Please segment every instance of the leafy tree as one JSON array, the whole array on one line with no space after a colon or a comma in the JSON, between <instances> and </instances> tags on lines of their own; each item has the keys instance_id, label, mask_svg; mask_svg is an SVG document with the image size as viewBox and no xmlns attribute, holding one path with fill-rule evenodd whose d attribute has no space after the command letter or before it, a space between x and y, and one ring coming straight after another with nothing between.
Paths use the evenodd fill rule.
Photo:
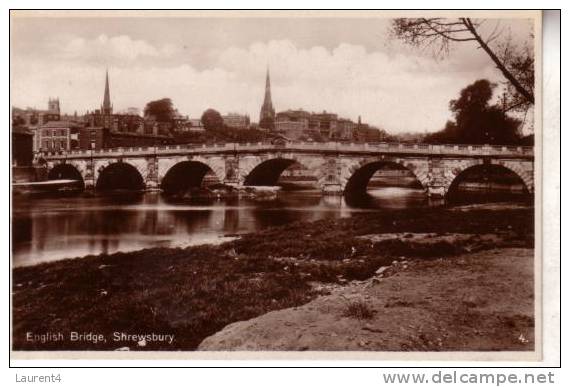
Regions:
<instances>
[{"instance_id":1,"label":"leafy tree","mask_svg":"<svg viewBox=\"0 0 570 387\"><path fill-rule=\"evenodd\" d=\"M164 98L158 100L152 101L147 103L144 110L144 114L145 118L152 118L158 122L170 122L173 120L175 113L172 102L170 98Z\"/></svg>"},{"instance_id":2,"label":"leafy tree","mask_svg":"<svg viewBox=\"0 0 570 387\"><path fill-rule=\"evenodd\" d=\"M516 108L520 110L527 109L534 104L534 56L532 48L532 32L527 42L521 46L513 43L510 35L505 35L498 21L488 35L482 36L481 27L487 20L475 20L468 18L447 19L443 18L397 18L392 23L392 31L395 36L412 45L420 47L432 47L436 56L443 56L447 54L452 43L473 42L487 54L506 79L508 84L509 98L510 103L505 110ZM499 44L494 44L495 40Z\"/></svg>"},{"instance_id":3,"label":"leafy tree","mask_svg":"<svg viewBox=\"0 0 570 387\"><path fill-rule=\"evenodd\" d=\"M224 122L222 117L220 113L213 109L209 108L202 114L201 119L203 125L206 130L220 129L224 127Z\"/></svg>"},{"instance_id":4,"label":"leafy tree","mask_svg":"<svg viewBox=\"0 0 570 387\"><path fill-rule=\"evenodd\" d=\"M493 97L493 89L497 86L485 79L481 79L461 90L459 99L450 101L450 109L454 116L454 121L448 121L442 130L426 137L426 142L439 143L497 144L514 144L520 142L520 136L518 131L521 121L508 116L499 106L488 104Z\"/></svg>"}]
</instances>

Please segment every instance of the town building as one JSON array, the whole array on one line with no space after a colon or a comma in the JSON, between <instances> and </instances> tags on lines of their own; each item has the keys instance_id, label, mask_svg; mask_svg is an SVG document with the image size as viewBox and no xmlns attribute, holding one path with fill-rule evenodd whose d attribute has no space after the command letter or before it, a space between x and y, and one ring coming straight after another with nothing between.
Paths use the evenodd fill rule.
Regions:
<instances>
[{"instance_id":1,"label":"town building","mask_svg":"<svg viewBox=\"0 0 570 387\"><path fill-rule=\"evenodd\" d=\"M133 147L147 147L174 144L174 139L170 136L122 132L116 132L103 127L84 127L79 129L79 148L86 150L96 150L120 147L128 148Z\"/></svg>"},{"instance_id":2,"label":"town building","mask_svg":"<svg viewBox=\"0 0 570 387\"><path fill-rule=\"evenodd\" d=\"M340 118L337 122L336 126L336 130L332 134L332 139L339 140L352 140L354 135L355 130L357 126L353 121L344 118Z\"/></svg>"},{"instance_id":3,"label":"town building","mask_svg":"<svg viewBox=\"0 0 570 387\"><path fill-rule=\"evenodd\" d=\"M117 114L112 116L111 122L112 122L110 129L115 132L128 133L142 133L144 125L144 120L141 116L137 115L127 114Z\"/></svg>"},{"instance_id":4,"label":"town building","mask_svg":"<svg viewBox=\"0 0 570 387\"><path fill-rule=\"evenodd\" d=\"M320 134L323 139L330 139L333 133L335 133L338 119L338 115L333 113L327 113L325 110L321 113L312 113L309 123L309 129L316 132Z\"/></svg>"},{"instance_id":5,"label":"town building","mask_svg":"<svg viewBox=\"0 0 570 387\"><path fill-rule=\"evenodd\" d=\"M78 115L77 111L76 111L72 114L67 114L65 113L60 115L60 120L65 121L71 121L75 122L79 124L84 124L86 119L87 118L83 115Z\"/></svg>"},{"instance_id":6,"label":"town building","mask_svg":"<svg viewBox=\"0 0 570 387\"><path fill-rule=\"evenodd\" d=\"M201 132L205 131L205 129L201 120L202 119L192 119L192 118L188 120L187 130L192 132Z\"/></svg>"},{"instance_id":7,"label":"town building","mask_svg":"<svg viewBox=\"0 0 570 387\"><path fill-rule=\"evenodd\" d=\"M277 113L275 120L275 130L289 138L294 139L301 139L308 138L326 140L351 140L358 125L346 118L339 118L337 114L325 112L319 113L310 113L300 109L298 110L289 110Z\"/></svg>"},{"instance_id":8,"label":"town building","mask_svg":"<svg viewBox=\"0 0 570 387\"><path fill-rule=\"evenodd\" d=\"M80 149L87 150L97 150L107 148L110 131L108 128L89 126L91 127L84 127L80 128L79 133L79 145Z\"/></svg>"},{"instance_id":9,"label":"town building","mask_svg":"<svg viewBox=\"0 0 570 387\"><path fill-rule=\"evenodd\" d=\"M30 128L34 128L45 124L50 121L56 121L60 120L60 105L59 98L48 98L48 110L42 110L28 107L28 108L23 109L16 107L12 107L12 121L14 125L23 126Z\"/></svg>"},{"instance_id":10,"label":"town building","mask_svg":"<svg viewBox=\"0 0 570 387\"><path fill-rule=\"evenodd\" d=\"M372 126L368 124L362 123L360 115L358 118L358 123L354 131L353 136L353 140L360 142L379 142L386 141L390 140L390 136L386 132L385 130Z\"/></svg>"},{"instance_id":11,"label":"town building","mask_svg":"<svg viewBox=\"0 0 570 387\"><path fill-rule=\"evenodd\" d=\"M48 100L47 109L43 110L27 107L29 108L23 109L16 107L12 107L12 127L15 128L25 129L32 137L32 151L34 152L38 151L40 146L38 133L39 127L43 126L50 122L61 121L61 116L60 103L59 98L50 98Z\"/></svg>"},{"instance_id":12,"label":"town building","mask_svg":"<svg viewBox=\"0 0 570 387\"><path fill-rule=\"evenodd\" d=\"M175 144L175 139L171 135L153 134L124 133L118 132L109 132L108 137L106 140L106 148L127 147L148 147Z\"/></svg>"},{"instance_id":13,"label":"town building","mask_svg":"<svg viewBox=\"0 0 570 387\"><path fill-rule=\"evenodd\" d=\"M158 121L152 117L144 119L144 131L140 134L148 135L171 136L174 126L173 122L168 122Z\"/></svg>"},{"instance_id":14,"label":"town building","mask_svg":"<svg viewBox=\"0 0 570 387\"><path fill-rule=\"evenodd\" d=\"M308 134L311 114L301 109L297 110L289 110L277 113L275 120L275 130L290 139L297 140Z\"/></svg>"},{"instance_id":15,"label":"town building","mask_svg":"<svg viewBox=\"0 0 570 387\"><path fill-rule=\"evenodd\" d=\"M87 111L85 115L85 122L87 126L93 127L97 127L101 126L101 128L104 124L103 116L102 115L100 109L97 109L93 111Z\"/></svg>"},{"instance_id":16,"label":"town building","mask_svg":"<svg viewBox=\"0 0 570 387\"><path fill-rule=\"evenodd\" d=\"M35 149L42 151L55 152L79 149L79 131L80 127L77 123L69 121L50 121L36 129Z\"/></svg>"},{"instance_id":17,"label":"town building","mask_svg":"<svg viewBox=\"0 0 570 387\"><path fill-rule=\"evenodd\" d=\"M191 131L191 130L193 123L191 123L189 117L183 115L179 113L177 109L176 109L174 114L172 126L174 133L183 133ZM201 123L199 119L198 120L200 126L202 124Z\"/></svg>"},{"instance_id":18,"label":"town building","mask_svg":"<svg viewBox=\"0 0 570 387\"><path fill-rule=\"evenodd\" d=\"M187 118L178 122L175 121L175 133L195 133L204 132L205 130L204 126L199 118Z\"/></svg>"},{"instance_id":19,"label":"town building","mask_svg":"<svg viewBox=\"0 0 570 387\"><path fill-rule=\"evenodd\" d=\"M236 113L230 113L222 116L223 120L225 126L232 128L241 129L245 129L249 128L250 123L250 119L248 115L243 115Z\"/></svg>"},{"instance_id":20,"label":"town building","mask_svg":"<svg viewBox=\"0 0 570 387\"><path fill-rule=\"evenodd\" d=\"M138 115L122 114L118 114L106 115L101 113L101 110L98 109L92 112L88 112L85 116L84 123L89 127L103 127L115 131L131 133L144 133L144 119Z\"/></svg>"},{"instance_id":21,"label":"town building","mask_svg":"<svg viewBox=\"0 0 570 387\"><path fill-rule=\"evenodd\" d=\"M272 102L271 95L270 76L268 67L266 75L266 79L265 94L263 104L260 112L259 127L265 129L274 129L275 111Z\"/></svg>"}]
</instances>

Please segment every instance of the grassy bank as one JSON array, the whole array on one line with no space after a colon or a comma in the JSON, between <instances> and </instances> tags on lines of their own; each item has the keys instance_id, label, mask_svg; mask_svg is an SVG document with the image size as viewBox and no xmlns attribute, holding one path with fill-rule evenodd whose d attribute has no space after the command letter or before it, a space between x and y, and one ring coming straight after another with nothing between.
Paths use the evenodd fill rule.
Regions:
<instances>
[{"instance_id":1,"label":"grassy bank","mask_svg":"<svg viewBox=\"0 0 570 387\"><path fill-rule=\"evenodd\" d=\"M500 247L533 247L533 209L523 208L496 210L473 209L466 211L439 209L399 210L382 214L363 214L340 220L325 220L309 223L293 223L244 236L240 239L217 246L200 246L181 249L149 249L129 253L95 256L13 269L13 345L16 350L78 349L107 350L122 348L149 350L193 350L205 338L232 322L249 319L270 311L303 304L319 295L311 285L315 282L342 282L370 277L381 266L385 266L397 258L430 259L483 249L497 247L497 241L490 242L476 236L458 243L442 241L427 246L405 237L374 242L358 237L363 235L385 233L435 233L501 234ZM139 334L174 335L174 342L152 341L113 340L113 332ZM70 332L101 334L105 340L94 343L90 338L74 341L70 340ZM38 335L62 333L63 339L43 339Z\"/></svg>"}]
</instances>

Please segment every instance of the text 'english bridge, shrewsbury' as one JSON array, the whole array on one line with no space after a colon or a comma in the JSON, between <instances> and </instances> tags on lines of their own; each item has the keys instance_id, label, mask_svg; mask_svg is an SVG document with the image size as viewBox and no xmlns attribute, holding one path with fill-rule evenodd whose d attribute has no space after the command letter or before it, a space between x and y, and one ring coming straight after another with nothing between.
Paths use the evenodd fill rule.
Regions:
<instances>
[{"instance_id":1,"label":"text 'english bridge, shrewsbury'","mask_svg":"<svg viewBox=\"0 0 570 387\"><path fill-rule=\"evenodd\" d=\"M514 172L524 184L529 193L534 193L534 153L532 147L511 146L384 143L365 144L292 142L279 139L265 143L231 143L208 145L184 145L102 149L40 154L37 160L47 166L50 178L74 178L82 180L86 188L98 187L107 171L120 167L131 170L141 188L152 189L165 189L174 180L185 180L188 186L199 186L207 172L213 173L222 183L234 185L273 185L285 169L295 163L301 164L312 174L323 193L337 194L366 188L367 183L375 172L385 164L395 164L412 172L430 196L445 196L456 178L468 169L484 165L494 166Z\"/></svg>"}]
</instances>

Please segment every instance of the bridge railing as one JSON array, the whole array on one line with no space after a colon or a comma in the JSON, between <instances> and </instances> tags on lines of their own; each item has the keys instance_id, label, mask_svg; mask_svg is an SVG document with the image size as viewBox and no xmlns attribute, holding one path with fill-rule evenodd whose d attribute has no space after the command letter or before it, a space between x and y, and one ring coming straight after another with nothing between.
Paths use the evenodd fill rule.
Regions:
<instances>
[{"instance_id":1,"label":"bridge railing","mask_svg":"<svg viewBox=\"0 0 570 387\"><path fill-rule=\"evenodd\" d=\"M277 144L271 143L227 143L205 144L189 144L141 147L123 147L94 150L80 150L53 152L42 152L43 157L56 159L67 158L106 157L117 157L163 155L182 153L214 153L283 150L314 151L349 153L360 152L367 153L376 152L381 153L432 154L468 155L511 156L534 156L534 148L526 146L468 145L470 144L425 144L378 142L371 143L319 142L309 142L289 141Z\"/></svg>"}]
</instances>

